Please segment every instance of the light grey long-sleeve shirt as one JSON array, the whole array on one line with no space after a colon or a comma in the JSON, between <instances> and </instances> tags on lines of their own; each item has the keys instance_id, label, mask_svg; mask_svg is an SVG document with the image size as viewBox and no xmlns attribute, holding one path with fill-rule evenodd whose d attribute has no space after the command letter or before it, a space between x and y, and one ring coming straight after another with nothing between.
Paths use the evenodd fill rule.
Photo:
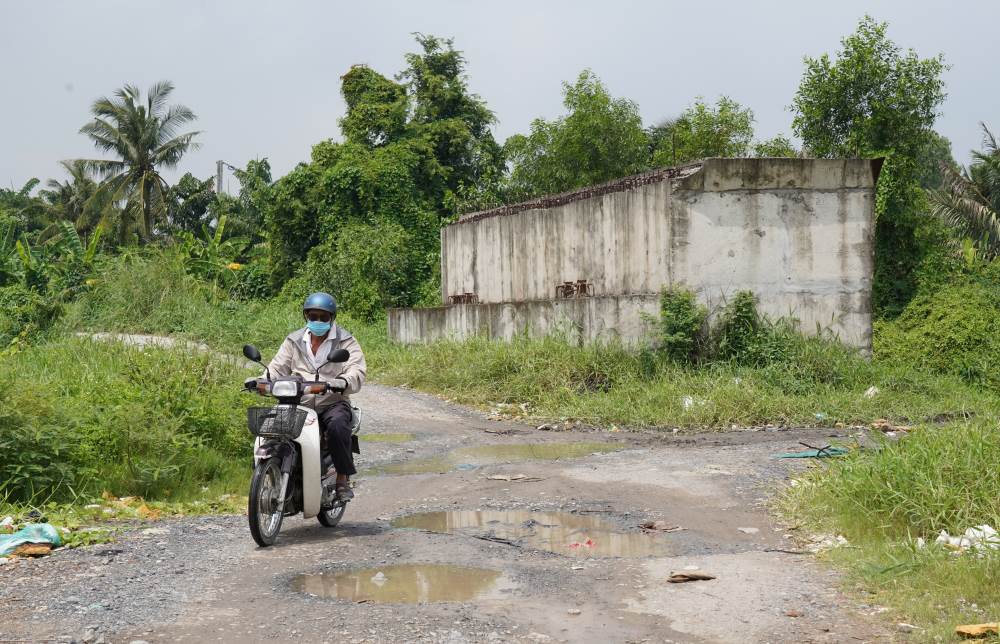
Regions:
<instances>
[{"instance_id":1,"label":"light grey long-sleeve shirt","mask_svg":"<svg viewBox=\"0 0 1000 644\"><path fill-rule=\"evenodd\" d=\"M319 381L330 382L337 378L341 378L348 384L343 394L331 391L320 395L305 394L301 404L320 410L327 408L340 400L349 400L349 395L359 392L366 378L367 367L364 355L359 344L352 334L336 324L330 331L324 344L319 351L318 358L320 362L324 361L331 350L344 349L350 353L349 361L342 363L326 362L319 367ZM299 375L305 380L314 380L317 372L311 352L304 342L308 337L308 330L304 328L289 334L268 366L272 379L280 376Z\"/></svg>"}]
</instances>

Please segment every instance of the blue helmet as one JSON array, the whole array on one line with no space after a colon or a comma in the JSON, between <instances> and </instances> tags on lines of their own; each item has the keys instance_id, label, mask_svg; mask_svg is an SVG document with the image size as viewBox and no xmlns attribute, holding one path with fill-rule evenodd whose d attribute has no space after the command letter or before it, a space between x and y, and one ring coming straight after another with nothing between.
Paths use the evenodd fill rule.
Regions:
<instances>
[{"instance_id":1,"label":"blue helmet","mask_svg":"<svg viewBox=\"0 0 1000 644\"><path fill-rule=\"evenodd\" d=\"M332 318L336 319L337 307L336 301L332 295L324 292L318 292L312 294L307 297L303 305L303 312L310 310L322 310L330 313Z\"/></svg>"}]
</instances>

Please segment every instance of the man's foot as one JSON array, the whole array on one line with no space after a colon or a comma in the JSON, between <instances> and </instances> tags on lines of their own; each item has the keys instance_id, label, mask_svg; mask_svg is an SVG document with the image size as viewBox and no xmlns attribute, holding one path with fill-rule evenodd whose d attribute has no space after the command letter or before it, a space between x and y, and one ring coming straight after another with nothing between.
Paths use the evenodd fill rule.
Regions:
<instances>
[{"instance_id":1,"label":"man's foot","mask_svg":"<svg viewBox=\"0 0 1000 644\"><path fill-rule=\"evenodd\" d=\"M349 482L346 481L342 482L338 482L335 489L336 491L336 498L342 501L351 501L354 497L354 493Z\"/></svg>"}]
</instances>

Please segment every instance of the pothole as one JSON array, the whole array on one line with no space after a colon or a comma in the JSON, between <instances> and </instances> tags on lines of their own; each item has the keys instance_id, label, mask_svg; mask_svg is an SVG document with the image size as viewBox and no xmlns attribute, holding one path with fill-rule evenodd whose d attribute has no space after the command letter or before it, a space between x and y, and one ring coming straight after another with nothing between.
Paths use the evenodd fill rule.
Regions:
<instances>
[{"instance_id":1,"label":"pothole","mask_svg":"<svg viewBox=\"0 0 1000 644\"><path fill-rule=\"evenodd\" d=\"M333 598L359 602L401 603L414 604L467 601L484 596L498 589L502 573L494 570L439 564L401 564L342 571L300 575L292 580L292 590L325 598Z\"/></svg>"},{"instance_id":2,"label":"pothole","mask_svg":"<svg viewBox=\"0 0 1000 644\"><path fill-rule=\"evenodd\" d=\"M576 458L592 454L621 450L624 446L615 444L590 442L560 443L512 444L488 445L460 448L443 455L429 458L418 459L382 466L372 471L377 474L409 474L442 473L455 469L472 469L481 465L505 462L517 462L533 460L556 460L564 458Z\"/></svg>"},{"instance_id":3,"label":"pothole","mask_svg":"<svg viewBox=\"0 0 1000 644\"><path fill-rule=\"evenodd\" d=\"M365 442L396 443L411 442L414 437L412 433L360 433L358 436L360 441Z\"/></svg>"},{"instance_id":4,"label":"pothole","mask_svg":"<svg viewBox=\"0 0 1000 644\"><path fill-rule=\"evenodd\" d=\"M561 512L546 512L486 510L482 511L447 511L412 514L393 519L392 527L419 529L437 533L466 535L490 541L507 542L516 546L548 551L572 557L632 557L665 556L672 554L665 537L650 534L624 532L612 524L598 518Z\"/></svg>"}]
</instances>

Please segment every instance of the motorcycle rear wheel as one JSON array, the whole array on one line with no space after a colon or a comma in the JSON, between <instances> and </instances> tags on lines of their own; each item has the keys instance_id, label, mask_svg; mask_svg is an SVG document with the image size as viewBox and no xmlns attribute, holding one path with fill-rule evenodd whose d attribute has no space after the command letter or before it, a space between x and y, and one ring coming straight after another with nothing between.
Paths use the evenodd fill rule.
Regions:
<instances>
[{"instance_id":1,"label":"motorcycle rear wheel","mask_svg":"<svg viewBox=\"0 0 1000 644\"><path fill-rule=\"evenodd\" d=\"M280 458L269 458L258 463L255 469L251 484L248 505L248 516L250 531L255 542L262 547L273 545L280 530L283 514L279 507L278 495L280 491L281 481Z\"/></svg>"}]
</instances>

